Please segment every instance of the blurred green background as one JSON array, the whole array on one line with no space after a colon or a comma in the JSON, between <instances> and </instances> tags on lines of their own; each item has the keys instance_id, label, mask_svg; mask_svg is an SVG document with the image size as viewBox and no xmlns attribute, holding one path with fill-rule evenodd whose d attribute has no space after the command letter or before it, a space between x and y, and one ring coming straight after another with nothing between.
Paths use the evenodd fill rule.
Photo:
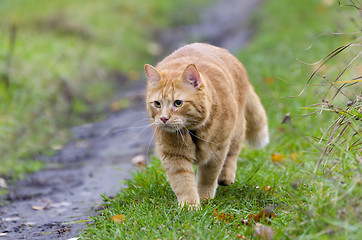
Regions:
<instances>
[{"instance_id":1,"label":"blurred green background","mask_svg":"<svg viewBox=\"0 0 362 240\"><path fill-rule=\"evenodd\" d=\"M51 154L69 138L68 127L100 119L107 108L110 98L124 87L124 80L138 80L143 69L143 64L152 61L159 53L154 40L156 34L166 28L196 20L195 10L207 1L201 0L194 1L142 0L123 1L119 0L110 1L92 0L87 1L79 0L72 1L54 0L1 0L0 5L0 161L0 175L11 176L16 178L22 175L24 171L31 171L41 168L41 162L36 160L38 155Z\"/></svg>"}]
</instances>

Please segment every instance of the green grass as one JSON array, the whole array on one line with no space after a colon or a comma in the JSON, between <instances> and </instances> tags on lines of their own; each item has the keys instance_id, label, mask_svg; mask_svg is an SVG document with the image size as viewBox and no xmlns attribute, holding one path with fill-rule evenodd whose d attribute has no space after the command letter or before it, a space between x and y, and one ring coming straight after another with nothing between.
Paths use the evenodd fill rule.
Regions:
<instances>
[{"instance_id":1,"label":"green grass","mask_svg":"<svg viewBox=\"0 0 362 240\"><path fill-rule=\"evenodd\" d=\"M0 175L16 179L28 171L33 171L42 167L41 162L37 161L37 156L53 154L70 136L66 129L73 125L97 120L107 108L107 102L123 84L117 76L124 76L129 79L136 80L140 78L144 63L149 62L158 55L153 40L157 32L172 25L191 21L195 19L194 12L203 1L134 0L130 1L106 1L90 0L85 2L81 0L65 1L12 0L0 2L0 154ZM188 9L191 3L193 10Z\"/></svg>"},{"instance_id":2,"label":"green grass","mask_svg":"<svg viewBox=\"0 0 362 240\"><path fill-rule=\"evenodd\" d=\"M219 187L215 199L202 203L202 210L192 211L178 208L176 198L157 159L149 168L134 175L134 179L127 182L127 187L113 199L105 198L107 208L101 212L101 215L93 218L94 222L82 235L84 239L137 239L141 238L154 239L177 239L181 237L187 239L238 239L238 235L242 235L249 239L254 235L253 226L246 226L241 224L242 219L247 219L247 215L251 213L256 214L266 207L272 205L276 206L275 212L277 216L269 224L275 232L275 239L358 239L360 224L355 211L359 203L357 198L349 198L358 194L355 181L342 185L319 176L311 183L309 173L300 171L300 164L288 163L280 167L276 166L270 161L263 161L264 153L258 155L250 154L238 165L239 169L236 183L228 187ZM126 217L122 223L116 223L110 220L112 216L122 214ZM228 214L227 219L218 219L221 213ZM271 190L265 190L265 186L270 186ZM336 204L343 207L336 208ZM213 214L216 210L218 215ZM345 221L347 217L349 221Z\"/></svg>"},{"instance_id":3,"label":"green grass","mask_svg":"<svg viewBox=\"0 0 362 240\"><path fill-rule=\"evenodd\" d=\"M335 0L332 5L328 5L329 1L298 1L288 2L280 0L265 1L255 15L258 30L252 42L237 55L249 71L249 77L259 94L267 110L272 141L265 149L257 151L246 148L241 152L236 182L232 186L218 188L215 199L203 203L200 211L192 211L178 208L176 198L157 159L153 160L149 167L135 174L133 179L126 182L127 186L113 199L104 196L106 208L99 213L81 235L82 239L237 239L244 235L248 239L258 239L254 230L254 225L246 226L241 224L241 220L246 219L249 214L256 214L266 207L274 204L277 217L273 218L270 224L276 239L361 239L362 235L361 222L362 218L361 205L362 192L360 175L361 171L358 161L358 149L348 151L342 149L324 160L322 165L313 173L326 143L317 144L312 137L320 137L339 116L334 112L323 111L319 114L302 117L312 111L302 108L320 102L329 86L328 81L332 81L358 52L357 46L347 50L330 61L313 79L302 95L297 97L307 83L309 77L316 67L303 64L295 58L308 62L315 62L321 59L334 49L357 39L358 35L332 35L316 37L323 33L336 32L354 32L361 29L348 19L353 17L360 21L359 12L348 7L340 8ZM358 76L358 62L355 62L340 80L348 80ZM354 99L361 93L361 84L345 90L345 94ZM114 222L109 218L123 213L125 220L120 223ZM291 123L280 125L282 120L287 112L291 112ZM332 103L346 105L347 99L339 95ZM283 162L272 162L272 153L282 154ZM218 214L228 214L225 221L214 215L215 209ZM361 129L361 124L358 120L353 122L355 129ZM333 92L326 94L329 99Z\"/></svg>"}]
</instances>

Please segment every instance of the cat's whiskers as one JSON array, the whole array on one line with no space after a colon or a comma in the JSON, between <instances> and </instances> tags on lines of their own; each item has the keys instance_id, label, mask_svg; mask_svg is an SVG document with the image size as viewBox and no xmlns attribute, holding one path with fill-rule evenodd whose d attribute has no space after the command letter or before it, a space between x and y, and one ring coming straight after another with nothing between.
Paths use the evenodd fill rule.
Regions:
<instances>
[{"instance_id":1,"label":"cat's whiskers","mask_svg":"<svg viewBox=\"0 0 362 240\"><path fill-rule=\"evenodd\" d=\"M155 125L155 122L145 125L136 127L122 128L117 129L117 127L112 128L112 129L105 134L105 135L112 134L116 133L120 131L124 131L136 129L141 129L142 127L142 129L150 126ZM135 124L136 124L147 119L149 120L153 120L149 118L144 118L134 123Z\"/></svg>"},{"instance_id":2,"label":"cat's whiskers","mask_svg":"<svg viewBox=\"0 0 362 240\"><path fill-rule=\"evenodd\" d=\"M191 151L188 146L182 133L181 129L177 126L176 125L177 129L177 132L179 132L181 137L183 141L183 143L180 149L183 149L181 148L185 145L188 150Z\"/></svg>"},{"instance_id":3,"label":"cat's whiskers","mask_svg":"<svg viewBox=\"0 0 362 240\"><path fill-rule=\"evenodd\" d=\"M192 131L191 131L184 125L182 125L190 134L191 135L201 140L209 143L215 144L217 144L211 141L209 141L198 136L192 133Z\"/></svg>"},{"instance_id":4,"label":"cat's whiskers","mask_svg":"<svg viewBox=\"0 0 362 240\"><path fill-rule=\"evenodd\" d=\"M155 135L158 129L159 129L158 126L155 126L155 130L151 132L153 133L149 142L148 145L146 157L146 164L148 165L150 161L149 156L150 155L149 152L152 141L155 137Z\"/></svg>"},{"instance_id":5,"label":"cat's whiskers","mask_svg":"<svg viewBox=\"0 0 362 240\"><path fill-rule=\"evenodd\" d=\"M176 134L178 139L177 139L179 143L179 135L182 139L182 144L180 148L179 146L178 152L178 154L184 145L184 139L180 130L178 126L175 127L177 127Z\"/></svg>"},{"instance_id":6,"label":"cat's whiskers","mask_svg":"<svg viewBox=\"0 0 362 240\"><path fill-rule=\"evenodd\" d=\"M137 138L141 136L140 135L150 126L154 126L157 127L155 123L155 122L152 123L145 126L143 126L143 128L137 136Z\"/></svg>"},{"instance_id":7,"label":"cat's whiskers","mask_svg":"<svg viewBox=\"0 0 362 240\"><path fill-rule=\"evenodd\" d=\"M176 134L177 138L177 142L179 142L180 133L179 129L177 129ZM180 154L180 152L184 144L183 140L182 143L181 147L178 148L178 154Z\"/></svg>"},{"instance_id":8,"label":"cat's whiskers","mask_svg":"<svg viewBox=\"0 0 362 240\"><path fill-rule=\"evenodd\" d=\"M149 124L141 126L136 127L122 128L114 130L113 129L115 128L112 128L101 136L100 138L104 138L117 133L121 131L126 131L133 130L142 129L141 133L138 136L146 129L149 127L151 127L155 125L155 123L150 123L152 124Z\"/></svg>"}]
</instances>

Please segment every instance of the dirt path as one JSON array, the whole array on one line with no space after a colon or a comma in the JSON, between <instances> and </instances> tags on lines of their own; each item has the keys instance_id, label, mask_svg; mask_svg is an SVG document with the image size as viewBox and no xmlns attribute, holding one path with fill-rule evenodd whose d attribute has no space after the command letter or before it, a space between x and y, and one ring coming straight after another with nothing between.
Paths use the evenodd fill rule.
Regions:
<instances>
[{"instance_id":1,"label":"dirt path","mask_svg":"<svg viewBox=\"0 0 362 240\"><path fill-rule=\"evenodd\" d=\"M148 123L143 103L144 81L123 92L131 99L132 105L128 110L109 116L105 121L98 123L93 123L73 128L74 140L67 144L57 155L46 160L47 169L28 176L9 189L8 204L0 208L0 239L69 239L77 236L79 231L84 227L90 215L95 214L95 209L102 201L100 194L115 195L122 186L121 181L130 178L132 173L137 168L132 165L131 160L136 155L147 155L152 147L152 132L150 127L145 127ZM159 41L165 53L186 43L186 40L199 41L205 41L234 51L241 48L250 37L251 31L247 26L250 12L258 5L259 1L237 0L220 0L200 14L200 22L191 26L183 26L163 32Z\"/></svg>"}]
</instances>

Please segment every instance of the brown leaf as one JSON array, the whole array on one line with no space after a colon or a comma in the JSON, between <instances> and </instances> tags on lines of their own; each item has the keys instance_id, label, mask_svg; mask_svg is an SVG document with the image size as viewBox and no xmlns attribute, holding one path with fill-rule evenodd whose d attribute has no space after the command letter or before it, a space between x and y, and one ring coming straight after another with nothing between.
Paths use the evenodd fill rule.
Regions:
<instances>
[{"instance_id":1,"label":"brown leaf","mask_svg":"<svg viewBox=\"0 0 362 240\"><path fill-rule=\"evenodd\" d=\"M299 161L297 160L301 161L299 159L301 155L300 153L291 153L289 157L292 161L297 162Z\"/></svg>"},{"instance_id":2,"label":"brown leaf","mask_svg":"<svg viewBox=\"0 0 362 240\"><path fill-rule=\"evenodd\" d=\"M240 234L236 234L236 237L239 239L246 239L246 237L245 236Z\"/></svg>"},{"instance_id":3,"label":"brown leaf","mask_svg":"<svg viewBox=\"0 0 362 240\"><path fill-rule=\"evenodd\" d=\"M110 219L113 221L117 223L123 223L125 220L125 216L122 214L118 214L120 215L115 215Z\"/></svg>"},{"instance_id":4,"label":"brown leaf","mask_svg":"<svg viewBox=\"0 0 362 240\"><path fill-rule=\"evenodd\" d=\"M260 221L264 220L264 222L269 223L269 220L275 217L276 217L276 215L273 211L273 207L268 207L261 210L262 211L257 214L258 215L250 214L247 216L247 219L242 219L241 222L242 225L249 225L254 222L252 221L253 219L254 221L255 222L262 222Z\"/></svg>"},{"instance_id":5,"label":"brown leaf","mask_svg":"<svg viewBox=\"0 0 362 240\"><path fill-rule=\"evenodd\" d=\"M268 207L266 208L265 208L255 216L254 214L253 217L253 218L255 222L259 222L264 219L265 222L269 222L270 221L268 220L273 218L277 216L276 215L273 211L272 207ZM249 218L250 214L248 217ZM268 217L269 219L267 219Z\"/></svg>"},{"instance_id":6,"label":"brown leaf","mask_svg":"<svg viewBox=\"0 0 362 240\"><path fill-rule=\"evenodd\" d=\"M212 211L213 216L217 218L218 221L229 222L233 220L234 220L234 215L226 213L219 213L218 214L217 209L214 209L213 213Z\"/></svg>"},{"instance_id":7,"label":"brown leaf","mask_svg":"<svg viewBox=\"0 0 362 240\"><path fill-rule=\"evenodd\" d=\"M272 228L268 226L263 225L259 223L258 222L255 226L254 230L257 237L261 237L261 239L265 240L269 240L273 239L274 235L274 232Z\"/></svg>"},{"instance_id":8,"label":"brown leaf","mask_svg":"<svg viewBox=\"0 0 362 240\"><path fill-rule=\"evenodd\" d=\"M278 163L282 162L284 157L283 154L277 153L273 153L272 156L272 160L274 163Z\"/></svg>"},{"instance_id":9,"label":"brown leaf","mask_svg":"<svg viewBox=\"0 0 362 240\"><path fill-rule=\"evenodd\" d=\"M250 214L246 217L249 219L254 219L255 217L255 215L254 214Z\"/></svg>"},{"instance_id":10,"label":"brown leaf","mask_svg":"<svg viewBox=\"0 0 362 240\"><path fill-rule=\"evenodd\" d=\"M217 209L214 209L213 213L212 211L213 216L217 217L216 216L218 215L217 210Z\"/></svg>"}]
</instances>

